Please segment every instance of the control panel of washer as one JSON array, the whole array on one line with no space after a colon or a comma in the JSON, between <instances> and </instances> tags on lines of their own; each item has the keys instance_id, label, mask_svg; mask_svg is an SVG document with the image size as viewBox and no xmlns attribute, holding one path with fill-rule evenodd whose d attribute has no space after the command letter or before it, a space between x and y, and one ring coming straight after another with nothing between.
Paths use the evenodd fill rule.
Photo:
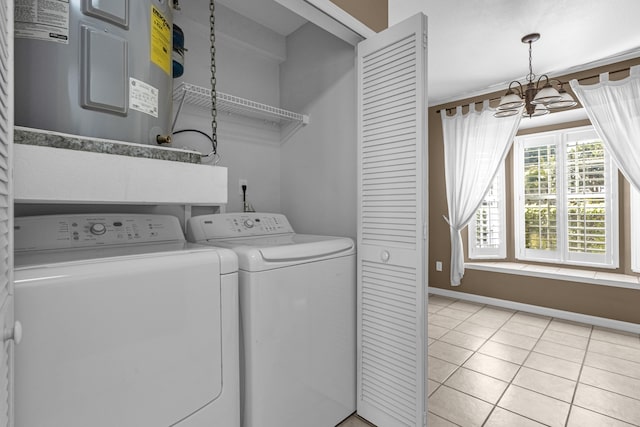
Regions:
<instances>
[{"instance_id":1,"label":"control panel of washer","mask_svg":"<svg viewBox=\"0 0 640 427\"><path fill-rule=\"evenodd\" d=\"M184 241L184 234L176 217L166 215L124 214L100 214L92 215L77 214L73 215L53 215L16 218L14 222L14 245L16 251L74 248L129 244L172 242Z\"/></svg>"},{"instance_id":2,"label":"control panel of washer","mask_svg":"<svg viewBox=\"0 0 640 427\"><path fill-rule=\"evenodd\" d=\"M262 213L228 213L224 214L216 214L199 216L189 219L187 230L188 239L192 241L199 241L216 238L222 238L245 237L292 233L294 232L286 217L282 214Z\"/></svg>"}]
</instances>

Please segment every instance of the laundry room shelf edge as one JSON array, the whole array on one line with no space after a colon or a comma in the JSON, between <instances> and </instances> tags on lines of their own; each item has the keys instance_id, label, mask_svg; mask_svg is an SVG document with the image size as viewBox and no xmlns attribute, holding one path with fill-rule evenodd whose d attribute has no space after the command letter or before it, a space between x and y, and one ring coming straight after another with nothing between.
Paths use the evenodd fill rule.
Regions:
<instances>
[{"instance_id":1,"label":"laundry room shelf edge","mask_svg":"<svg viewBox=\"0 0 640 427\"><path fill-rule=\"evenodd\" d=\"M238 115L262 121L268 124L278 126L281 131L281 138L283 143L287 140L299 129L309 123L310 119L308 115L298 113L217 91L216 96L217 111L234 115ZM211 94L210 89L183 82L174 88L173 95L173 101L179 103L178 114L179 114L183 104L186 104L210 110L212 105ZM217 117L224 117L220 115Z\"/></svg>"}]
</instances>

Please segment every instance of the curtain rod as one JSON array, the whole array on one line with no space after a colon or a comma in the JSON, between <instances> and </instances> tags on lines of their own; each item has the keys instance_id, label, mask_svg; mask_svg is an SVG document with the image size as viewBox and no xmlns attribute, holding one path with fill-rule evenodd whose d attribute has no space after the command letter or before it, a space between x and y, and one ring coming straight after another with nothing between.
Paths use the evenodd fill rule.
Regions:
<instances>
[{"instance_id":1,"label":"curtain rod","mask_svg":"<svg viewBox=\"0 0 640 427\"><path fill-rule=\"evenodd\" d=\"M436 110L436 114L440 114L441 111L444 110L448 113L457 109L457 106L453 107L450 107ZM629 71L631 67L626 67L618 70L610 71L609 74L614 74ZM577 79L578 82L580 82L598 77L601 73L599 74L585 77ZM490 98L486 100L478 101L480 102L475 102L476 104L481 103L485 101L489 101L489 102L501 99L501 96L498 97ZM569 82L562 82L563 84L567 84ZM470 104L464 104L461 106L468 105ZM552 80L554 79L549 79Z\"/></svg>"}]
</instances>

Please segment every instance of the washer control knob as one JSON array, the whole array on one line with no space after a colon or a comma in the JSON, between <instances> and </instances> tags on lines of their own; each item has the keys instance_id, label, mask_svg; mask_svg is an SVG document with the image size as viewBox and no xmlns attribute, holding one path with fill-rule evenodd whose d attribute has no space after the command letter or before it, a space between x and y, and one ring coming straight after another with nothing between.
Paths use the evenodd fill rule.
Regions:
<instances>
[{"instance_id":1,"label":"washer control knob","mask_svg":"<svg viewBox=\"0 0 640 427\"><path fill-rule=\"evenodd\" d=\"M245 227L248 228L253 228L254 226L254 221L250 219L246 219L244 222Z\"/></svg>"},{"instance_id":2,"label":"washer control knob","mask_svg":"<svg viewBox=\"0 0 640 427\"><path fill-rule=\"evenodd\" d=\"M95 235L100 235L105 234L106 230L106 226L104 224L100 223L94 223L96 224L92 224L90 228L90 232Z\"/></svg>"}]
</instances>

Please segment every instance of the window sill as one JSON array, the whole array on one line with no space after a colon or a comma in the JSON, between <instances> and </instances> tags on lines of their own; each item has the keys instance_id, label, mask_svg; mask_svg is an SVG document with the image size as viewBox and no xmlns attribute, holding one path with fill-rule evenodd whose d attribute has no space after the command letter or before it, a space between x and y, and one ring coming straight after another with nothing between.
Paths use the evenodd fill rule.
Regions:
<instances>
[{"instance_id":1,"label":"window sill","mask_svg":"<svg viewBox=\"0 0 640 427\"><path fill-rule=\"evenodd\" d=\"M605 272L599 272L587 270L545 266L521 263L503 262L472 262L464 264L466 269L486 271L526 276L593 284L600 285L634 289L640 290L640 277L629 275Z\"/></svg>"}]
</instances>

